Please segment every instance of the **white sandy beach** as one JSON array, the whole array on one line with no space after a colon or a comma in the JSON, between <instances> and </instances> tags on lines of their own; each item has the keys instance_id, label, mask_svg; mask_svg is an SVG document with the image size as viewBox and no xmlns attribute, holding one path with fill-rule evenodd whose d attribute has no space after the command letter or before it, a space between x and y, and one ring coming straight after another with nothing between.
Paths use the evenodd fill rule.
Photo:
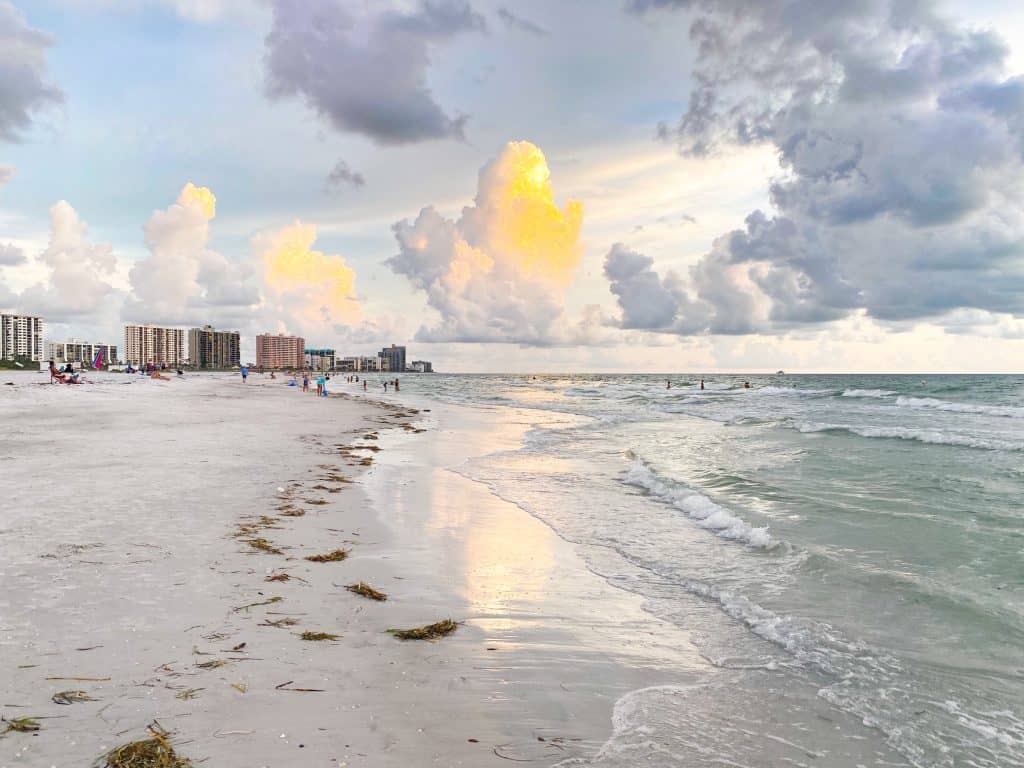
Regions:
<instances>
[{"instance_id":1,"label":"white sandy beach","mask_svg":"<svg viewBox=\"0 0 1024 768\"><path fill-rule=\"evenodd\" d=\"M412 413L339 396L321 400L264 377L192 376L166 383L110 374L82 387L48 386L41 374L0 374L0 488L5 506L0 522L0 702L4 718L38 717L41 730L0 737L0 766L88 766L118 744L144 737L153 720L172 732L180 755L217 766L366 765L500 765L513 758L543 765L596 752L609 735L614 702L628 691L671 679L684 684L702 664L680 631L643 614L637 597L609 586L585 569L572 547L522 511L447 469L475 451L515 445L526 425L462 431L460 438L434 413ZM435 642L398 641L385 630L426 624L450 617L462 623L455 634ZM344 585L363 580L390 594L379 604L345 591ZM344 562L312 563L303 558L342 547L352 552ZM52 696L79 689L95 700L61 706ZM237 527L266 515L268 527L236 538ZM303 642L302 630L342 635L334 642ZM244 540L262 536L283 554L258 552ZM337 447L370 444L382 450L343 456ZM282 503L306 510L302 517L280 516ZM268 583L267 576L284 571L294 579ZM290 617L294 627L267 626Z\"/></svg>"}]
</instances>

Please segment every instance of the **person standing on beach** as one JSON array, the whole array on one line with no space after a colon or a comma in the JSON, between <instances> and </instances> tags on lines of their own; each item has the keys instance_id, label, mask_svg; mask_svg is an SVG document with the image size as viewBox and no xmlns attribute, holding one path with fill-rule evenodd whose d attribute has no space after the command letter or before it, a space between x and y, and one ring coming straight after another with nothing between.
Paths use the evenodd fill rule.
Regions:
<instances>
[{"instance_id":1,"label":"person standing on beach","mask_svg":"<svg viewBox=\"0 0 1024 768\"><path fill-rule=\"evenodd\" d=\"M246 366L242 366L241 369L241 376L244 384L246 382L248 374L248 369Z\"/></svg>"},{"instance_id":2,"label":"person standing on beach","mask_svg":"<svg viewBox=\"0 0 1024 768\"><path fill-rule=\"evenodd\" d=\"M363 381L363 390L366 391L367 389L367 383L365 379Z\"/></svg>"},{"instance_id":3,"label":"person standing on beach","mask_svg":"<svg viewBox=\"0 0 1024 768\"><path fill-rule=\"evenodd\" d=\"M309 374L304 371L303 375L302 392L309 392Z\"/></svg>"}]
</instances>

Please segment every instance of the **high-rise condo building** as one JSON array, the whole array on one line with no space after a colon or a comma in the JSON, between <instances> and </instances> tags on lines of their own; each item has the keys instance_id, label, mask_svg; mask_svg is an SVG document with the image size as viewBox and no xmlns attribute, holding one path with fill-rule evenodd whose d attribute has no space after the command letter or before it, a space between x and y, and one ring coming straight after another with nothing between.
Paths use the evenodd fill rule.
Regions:
<instances>
[{"instance_id":1,"label":"high-rise condo building","mask_svg":"<svg viewBox=\"0 0 1024 768\"><path fill-rule=\"evenodd\" d=\"M305 338L280 334L261 334L256 337L256 363L258 367L271 369L280 368L302 368L305 364Z\"/></svg>"},{"instance_id":2,"label":"high-rise condo building","mask_svg":"<svg viewBox=\"0 0 1024 768\"><path fill-rule=\"evenodd\" d=\"M47 342L46 347L47 353L46 358L61 363L79 363L91 365L99 352L103 354L103 365L115 364L119 361L117 345L85 342L72 340L61 342Z\"/></svg>"},{"instance_id":3,"label":"high-rise condo building","mask_svg":"<svg viewBox=\"0 0 1024 768\"><path fill-rule=\"evenodd\" d=\"M177 367L185 363L185 331L181 329L142 325L125 325L125 361L137 365L144 365L151 363L158 365L164 364Z\"/></svg>"},{"instance_id":4,"label":"high-rise condo building","mask_svg":"<svg viewBox=\"0 0 1024 768\"><path fill-rule=\"evenodd\" d=\"M11 360L22 358L35 362L41 361L43 353L43 321L42 317L10 314L0 314L0 359Z\"/></svg>"},{"instance_id":5,"label":"high-rise condo building","mask_svg":"<svg viewBox=\"0 0 1024 768\"><path fill-rule=\"evenodd\" d=\"M381 359L381 370L396 372L405 372L406 368L406 347L392 344L390 348L384 348L379 355Z\"/></svg>"},{"instance_id":6,"label":"high-rise condo building","mask_svg":"<svg viewBox=\"0 0 1024 768\"><path fill-rule=\"evenodd\" d=\"M191 365L200 368L230 368L240 365L240 334L236 331L218 331L208 325L201 328L190 329L188 338L189 360Z\"/></svg>"}]
</instances>

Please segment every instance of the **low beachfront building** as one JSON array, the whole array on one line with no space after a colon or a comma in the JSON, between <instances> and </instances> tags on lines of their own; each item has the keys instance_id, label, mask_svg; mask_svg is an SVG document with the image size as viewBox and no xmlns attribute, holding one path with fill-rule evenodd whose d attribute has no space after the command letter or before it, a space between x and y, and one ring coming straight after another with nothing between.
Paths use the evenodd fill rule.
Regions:
<instances>
[{"instance_id":1,"label":"low beachfront building","mask_svg":"<svg viewBox=\"0 0 1024 768\"><path fill-rule=\"evenodd\" d=\"M124 349L126 362L136 365L145 365L149 363L178 367L186 362L185 347L185 331L181 329L146 325L134 325L130 324L125 326L125 344Z\"/></svg>"},{"instance_id":2,"label":"low beachfront building","mask_svg":"<svg viewBox=\"0 0 1024 768\"><path fill-rule=\"evenodd\" d=\"M11 361L22 359L38 362L43 361L43 330L44 322L42 318L37 316L6 314L0 313L0 359Z\"/></svg>"},{"instance_id":3,"label":"low beachfront building","mask_svg":"<svg viewBox=\"0 0 1024 768\"><path fill-rule=\"evenodd\" d=\"M410 365L410 370L419 373L433 373L432 363L429 361L413 361Z\"/></svg>"},{"instance_id":4,"label":"low beachfront building","mask_svg":"<svg viewBox=\"0 0 1024 768\"><path fill-rule=\"evenodd\" d=\"M257 367L266 369L301 368L305 367L305 340L301 337L270 333L257 335L256 340L256 363Z\"/></svg>"},{"instance_id":5,"label":"low beachfront building","mask_svg":"<svg viewBox=\"0 0 1024 768\"><path fill-rule=\"evenodd\" d=\"M304 352L304 363L307 368L319 371L334 371L336 363L335 350L328 348L322 348L318 349L306 349Z\"/></svg>"},{"instance_id":6,"label":"low beachfront building","mask_svg":"<svg viewBox=\"0 0 1024 768\"><path fill-rule=\"evenodd\" d=\"M46 359L53 360L57 363L78 363L90 366L97 358L97 354L102 353L102 365L118 364L118 345L70 340L66 341L48 342L46 346Z\"/></svg>"}]
</instances>

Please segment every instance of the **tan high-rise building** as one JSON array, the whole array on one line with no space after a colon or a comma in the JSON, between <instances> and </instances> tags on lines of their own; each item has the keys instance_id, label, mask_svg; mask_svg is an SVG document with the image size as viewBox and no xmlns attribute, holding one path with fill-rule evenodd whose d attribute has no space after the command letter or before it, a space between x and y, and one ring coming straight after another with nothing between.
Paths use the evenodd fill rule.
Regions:
<instances>
[{"instance_id":1,"label":"tan high-rise building","mask_svg":"<svg viewBox=\"0 0 1024 768\"><path fill-rule=\"evenodd\" d=\"M189 331L189 360L191 365L200 368L228 368L240 365L240 334L236 331L218 331L208 325L202 328L194 328Z\"/></svg>"},{"instance_id":2,"label":"tan high-rise building","mask_svg":"<svg viewBox=\"0 0 1024 768\"><path fill-rule=\"evenodd\" d=\"M288 368L303 368L305 364L305 341L303 337L290 336L282 334L262 334L256 336L256 363L258 367L271 369Z\"/></svg>"},{"instance_id":3,"label":"tan high-rise building","mask_svg":"<svg viewBox=\"0 0 1024 768\"><path fill-rule=\"evenodd\" d=\"M43 350L43 319L39 317L9 314L0 314L0 359L11 360L22 358L37 362L42 360Z\"/></svg>"},{"instance_id":4,"label":"tan high-rise building","mask_svg":"<svg viewBox=\"0 0 1024 768\"><path fill-rule=\"evenodd\" d=\"M158 365L164 364L177 367L185 363L185 331L180 329L143 325L126 325L124 350L126 362L137 365L144 365L151 363Z\"/></svg>"}]
</instances>

